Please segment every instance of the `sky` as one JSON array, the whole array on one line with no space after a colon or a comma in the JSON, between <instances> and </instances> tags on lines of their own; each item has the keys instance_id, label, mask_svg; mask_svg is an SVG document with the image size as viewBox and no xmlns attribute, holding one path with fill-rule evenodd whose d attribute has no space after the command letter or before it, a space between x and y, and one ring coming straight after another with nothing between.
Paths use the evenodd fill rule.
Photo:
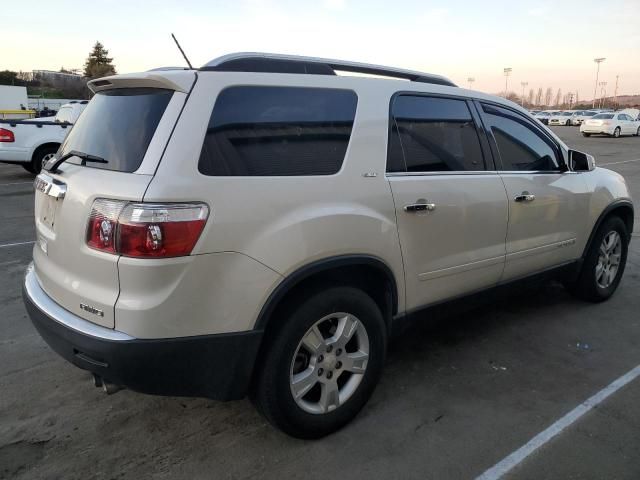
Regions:
<instances>
[{"instance_id":1,"label":"sky","mask_svg":"<svg viewBox=\"0 0 640 480\"><path fill-rule=\"evenodd\" d=\"M491 93L503 92L505 87L504 68L510 66L509 91L522 92L521 82L528 82L525 90L552 87L554 91L575 92L584 100L593 98L596 70L595 57L607 57L601 67L599 80L607 82L607 95L612 95L618 75L618 94L640 94L640 0L533 0L527 1L475 0L394 0L238 0L124 1L92 2L71 0L3 1L0 10L3 44L0 60L0 69L19 70L81 68L93 44L98 40L109 50L119 74L184 63L169 34L175 34L195 67L223 54L242 51L262 51L344 59L413 69L447 76L460 86L468 86L467 77L476 78L472 88Z\"/></svg>"}]
</instances>

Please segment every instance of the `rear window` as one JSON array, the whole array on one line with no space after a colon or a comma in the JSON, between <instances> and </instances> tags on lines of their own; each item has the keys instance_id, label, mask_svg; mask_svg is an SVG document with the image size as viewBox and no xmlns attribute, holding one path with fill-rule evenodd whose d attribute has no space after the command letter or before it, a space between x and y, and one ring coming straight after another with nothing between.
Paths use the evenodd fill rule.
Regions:
<instances>
[{"instance_id":1,"label":"rear window","mask_svg":"<svg viewBox=\"0 0 640 480\"><path fill-rule=\"evenodd\" d=\"M98 92L89 103L60 148L61 155L73 150L104 158L109 163L86 163L88 167L105 169L124 172L132 172L138 169L145 155L150 142L173 94L172 90L145 88L126 88L109 90Z\"/></svg>"},{"instance_id":2,"label":"rear window","mask_svg":"<svg viewBox=\"0 0 640 480\"><path fill-rule=\"evenodd\" d=\"M598 114L593 117L595 119L613 119L613 114Z\"/></svg>"},{"instance_id":3,"label":"rear window","mask_svg":"<svg viewBox=\"0 0 640 480\"><path fill-rule=\"evenodd\" d=\"M212 176L283 176L328 175L337 173L341 168L348 145L356 112L357 98L355 92L348 90L313 88L252 86L238 86L225 89L218 96L210 118L199 161L199 172Z\"/></svg>"}]
</instances>

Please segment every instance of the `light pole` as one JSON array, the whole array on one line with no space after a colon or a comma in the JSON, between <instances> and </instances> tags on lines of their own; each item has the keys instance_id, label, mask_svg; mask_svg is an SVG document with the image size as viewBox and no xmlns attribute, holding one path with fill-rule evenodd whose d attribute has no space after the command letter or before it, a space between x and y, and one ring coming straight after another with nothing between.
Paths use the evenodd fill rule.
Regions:
<instances>
[{"instance_id":1,"label":"light pole","mask_svg":"<svg viewBox=\"0 0 640 480\"><path fill-rule=\"evenodd\" d=\"M521 105L524 109L524 97L525 87L528 86L528 82L521 82L522 90L521 103Z\"/></svg>"},{"instance_id":2,"label":"light pole","mask_svg":"<svg viewBox=\"0 0 640 480\"><path fill-rule=\"evenodd\" d=\"M473 77L468 77L467 82L468 80L469 85L469 89L472 89L472 85L474 81L475 83L475 78Z\"/></svg>"},{"instance_id":3,"label":"light pole","mask_svg":"<svg viewBox=\"0 0 640 480\"><path fill-rule=\"evenodd\" d=\"M505 84L505 93L504 97L507 98L508 92L508 78L510 75L512 71L512 68L507 68L504 68Z\"/></svg>"},{"instance_id":4,"label":"light pole","mask_svg":"<svg viewBox=\"0 0 640 480\"><path fill-rule=\"evenodd\" d=\"M605 81L599 83L599 84L601 87L601 95L600 108L604 108L605 102L606 88L607 82Z\"/></svg>"},{"instance_id":5,"label":"light pole","mask_svg":"<svg viewBox=\"0 0 640 480\"><path fill-rule=\"evenodd\" d=\"M595 80L594 94L592 106L592 108L595 108L596 99L599 73L600 63L601 63L607 59L605 57L601 57L599 58L595 58L593 61L597 63L596 82Z\"/></svg>"},{"instance_id":6,"label":"light pole","mask_svg":"<svg viewBox=\"0 0 640 480\"><path fill-rule=\"evenodd\" d=\"M618 106L617 98L618 86L619 75L616 75L616 80L614 94L614 108L617 108Z\"/></svg>"}]
</instances>

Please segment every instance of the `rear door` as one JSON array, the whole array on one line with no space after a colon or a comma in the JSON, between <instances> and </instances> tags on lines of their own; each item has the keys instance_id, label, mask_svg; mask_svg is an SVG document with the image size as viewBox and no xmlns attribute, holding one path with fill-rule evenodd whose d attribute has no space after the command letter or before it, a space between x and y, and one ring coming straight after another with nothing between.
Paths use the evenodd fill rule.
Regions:
<instances>
[{"instance_id":1,"label":"rear door","mask_svg":"<svg viewBox=\"0 0 640 480\"><path fill-rule=\"evenodd\" d=\"M35 270L41 286L54 301L75 314L100 325L114 328L114 305L119 293L118 270L118 256L89 248L86 243L87 226L93 202L98 198L141 201L186 98L184 93L167 88L129 87L101 91L96 94L60 148L59 155L77 151L104 158L108 163L84 163L77 157L72 157L60 166L57 173L43 172L36 178L35 209L37 240L33 251Z\"/></svg>"},{"instance_id":2,"label":"rear door","mask_svg":"<svg viewBox=\"0 0 640 480\"><path fill-rule=\"evenodd\" d=\"M577 249L577 240L584 232L589 201L584 180L579 173L570 172L565 170L560 146L553 138L518 111L488 103L478 103L498 166L509 200L509 225L506 240L506 262L503 280L508 280L563 263L577 258L580 254Z\"/></svg>"},{"instance_id":3,"label":"rear door","mask_svg":"<svg viewBox=\"0 0 640 480\"><path fill-rule=\"evenodd\" d=\"M407 309L411 309L496 284L501 276L504 264L508 213L507 199L502 181L493 166L486 144L484 133L479 134L476 114L472 114L471 104L466 99L402 94L392 98L387 174L393 195L405 271Z\"/></svg>"}]
</instances>

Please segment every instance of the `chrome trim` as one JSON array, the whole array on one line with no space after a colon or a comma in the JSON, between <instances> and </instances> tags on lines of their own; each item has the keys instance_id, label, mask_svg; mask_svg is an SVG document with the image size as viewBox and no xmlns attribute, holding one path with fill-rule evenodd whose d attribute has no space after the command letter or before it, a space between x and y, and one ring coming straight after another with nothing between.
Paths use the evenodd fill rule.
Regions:
<instances>
[{"instance_id":1,"label":"chrome trim","mask_svg":"<svg viewBox=\"0 0 640 480\"><path fill-rule=\"evenodd\" d=\"M428 172L387 172L385 175L388 177L397 177L420 176L436 176L459 175L497 175L501 172L489 170L488 171L485 170L481 171L450 171Z\"/></svg>"},{"instance_id":2,"label":"chrome trim","mask_svg":"<svg viewBox=\"0 0 640 480\"><path fill-rule=\"evenodd\" d=\"M97 325L73 314L56 303L50 298L42 288L35 272L33 262L28 267L25 274L24 285L25 291L28 297L34 305L43 313L56 322L66 327L79 333L103 340L112 341L128 341L136 339L125 333Z\"/></svg>"},{"instance_id":3,"label":"chrome trim","mask_svg":"<svg viewBox=\"0 0 640 480\"><path fill-rule=\"evenodd\" d=\"M61 182L44 173L40 173L34 181L34 189L42 193L57 199L62 199L65 197L67 190L67 185L63 182Z\"/></svg>"}]
</instances>

